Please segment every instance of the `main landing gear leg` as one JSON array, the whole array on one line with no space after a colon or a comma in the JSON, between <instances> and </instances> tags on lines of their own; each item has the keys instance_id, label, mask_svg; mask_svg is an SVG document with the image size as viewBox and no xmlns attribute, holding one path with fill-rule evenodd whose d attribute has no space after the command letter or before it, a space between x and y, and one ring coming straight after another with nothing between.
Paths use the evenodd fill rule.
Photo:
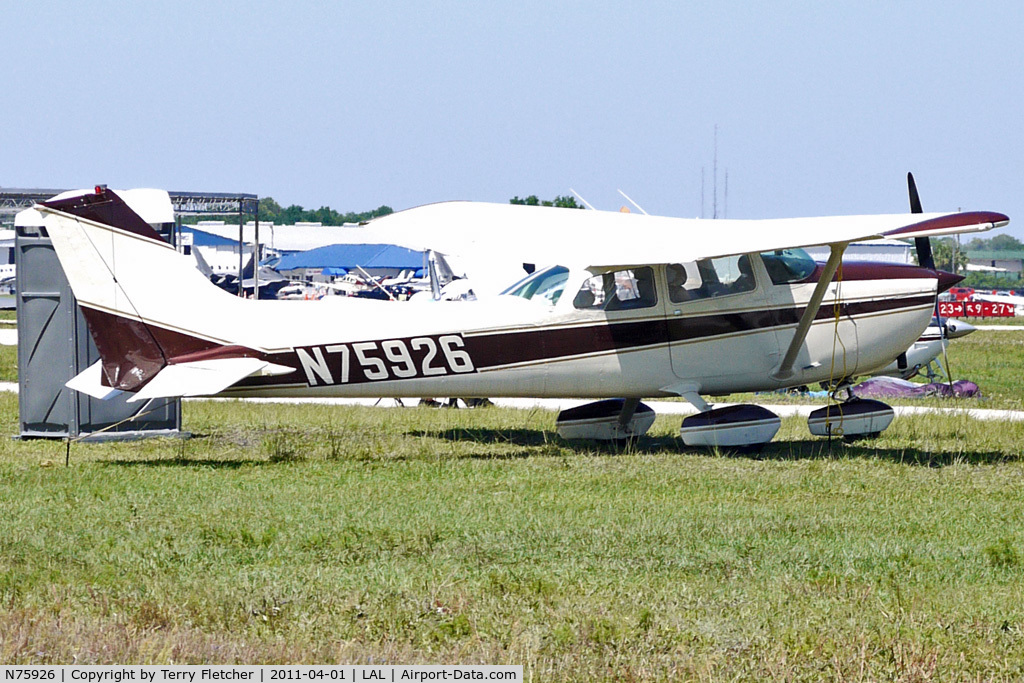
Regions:
<instances>
[{"instance_id":1,"label":"main landing gear leg","mask_svg":"<svg viewBox=\"0 0 1024 683\"><path fill-rule=\"evenodd\" d=\"M623 400L622 408L618 420L620 429L627 430L631 421L636 413L637 409L640 405L640 399L636 398L628 398Z\"/></svg>"}]
</instances>

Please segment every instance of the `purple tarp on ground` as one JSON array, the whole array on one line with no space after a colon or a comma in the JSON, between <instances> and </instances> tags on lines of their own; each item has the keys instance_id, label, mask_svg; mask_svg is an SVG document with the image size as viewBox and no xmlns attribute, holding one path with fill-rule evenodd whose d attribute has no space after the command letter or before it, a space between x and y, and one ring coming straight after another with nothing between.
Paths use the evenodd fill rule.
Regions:
<instances>
[{"instance_id":1,"label":"purple tarp on ground","mask_svg":"<svg viewBox=\"0 0 1024 683\"><path fill-rule=\"evenodd\" d=\"M853 387L853 392L857 397L874 398L916 398L934 396L948 397L952 396L961 397L976 397L981 395L977 384L966 380L957 380L952 383L952 387L947 383L941 383L919 384L900 379L888 377L877 377L865 381Z\"/></svg>"}]
</instances>

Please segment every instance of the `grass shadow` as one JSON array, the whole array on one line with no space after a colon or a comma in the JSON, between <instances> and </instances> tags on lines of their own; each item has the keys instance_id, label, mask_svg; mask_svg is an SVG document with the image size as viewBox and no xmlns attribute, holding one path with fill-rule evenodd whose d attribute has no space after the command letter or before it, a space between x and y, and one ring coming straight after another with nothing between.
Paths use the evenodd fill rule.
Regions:
<instances>
[{"instance_id":1,"label":"grass shadow","mask_svg":"<svg viewBox=\"0 0 1024 683\"><path fill-rule=\"evenodd\" d=\"M416 429L406 432L407 436L435 438L451 441L470 441L490 443L503 443L518 446L533 447L546 445L551 440L544 431L518 428L512 429L498 429L467 427L454 427L454 428L431 430Z\"/></svg>"},{"instance_id":2,"label":"grass shadow","mask_svg":"<svg viewBox=\"0 0 1024 683\"><path fill-rule=\"evenodd\" d=\"M546 447L581 452L604 454L653 454L667 452L678 452L677 444L681 445L680 441L671 437L650 437L646 436L622 442L612 442L593 440L566 440L554 433L543 430L514 429L468 428L459 427L440 430L414 430L407 432L407 436L436 438L448 441L469 441L481 443L503 443L532 450L521 450L512 456L501 454L477 454L464 457L494 458L499 459L510 457L526 457L543 455L540 451Z\"/></svg>"},{"instance_id":3,"label":"grass shadow","mask_svg":"<svg viewBox=\"0 0 1024 683\"><path fill-rule=\"evenodd\" d=\"M961 464L974 465L1001 464L1018 460L1018 457L999 451L976 452L940 452L928 451L917 448L888 448L876 445L870 440L848 442L836 438L830 443L822 438L771 442L757 452L735 454L740 456L766 460L786 460L823 459L848 460L863 458L883 460L895 463L934 468L938 468Z\"/></svg>"},{"instance_id":4,"label":"grass shadow","mask_svg":"<svg viewBox=\"0 0 1024 683\"><path fill-rule=\"evenodd\" d=\"M209 459L174 456L167 458L161 458L121 460L106 460L101 462L102 465L118 467L183 467L221 469L237 469L247 466L259 466L277 464L269 460L251 459Z\"/></svg>"},{"instance_id":5,"label":"grass shadow","mask_svg":"<svg viewBox=\"0 0 1024 683\"><path fill-rule=\"evenodd\" d=\"M875 445L876 441L868 440L846 442L840 439L807 439L772 442L760 448L717 449L697 448L685 445L679 437L667 436L654 437L646 436L627 442L606 442L593 440L575 441L565 440L550 432L526 429L451 428L442 430L414 430L406 433L410 436L435 438L451 441L469 441L483 443L507 443L521 448L511 454L469 454L462 457L485 459L510 459L556 455L559 449L603 455L652 455L674 453L713 455L760 460L847 460L866 458L924 467L938 468L959 464L977 465L1000 464L1017 460L1016 456L997 451L977 452L936 452L915 448L888 448ZM544 447L554 447L551 453L544 453Z\"/></svg>"}]
</instances>

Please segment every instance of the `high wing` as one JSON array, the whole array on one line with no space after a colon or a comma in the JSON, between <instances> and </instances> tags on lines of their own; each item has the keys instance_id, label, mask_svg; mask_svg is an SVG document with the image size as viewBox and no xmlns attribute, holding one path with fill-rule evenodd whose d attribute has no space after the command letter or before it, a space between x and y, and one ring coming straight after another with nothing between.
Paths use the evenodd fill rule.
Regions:
<instances>
[{"instance_id":1,"label":"high wing","mask_svg":"<svg viewBox=\"0 0 1024 683\"><path fill-rule=\"evenodd\" d=\"M353 229L353 239L394 243L421 250L431 248L446 254L491 253L498 249L502 259L535 262L543 255L544 262L587 267L620 266L675 261L687 261L779 249L848 243L853 241L887 237L904 239L988 230L1008 224L1008 217L998 212L980 212L873 215L748 220L725 219L712 221L597 211L474 202L444 202L413 208L373 220L366 227Z\"/></svg>"}]
</instances>

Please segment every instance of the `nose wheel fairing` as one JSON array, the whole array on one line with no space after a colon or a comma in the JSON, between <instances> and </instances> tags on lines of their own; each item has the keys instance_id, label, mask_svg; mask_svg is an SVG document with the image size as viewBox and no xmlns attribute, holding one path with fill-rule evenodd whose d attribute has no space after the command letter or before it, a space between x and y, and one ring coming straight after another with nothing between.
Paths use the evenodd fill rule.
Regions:
<instances>
[{"instance_id":1,"label":"nose wheel fairing","mask_svg":"<svg viewBox=\"0 0 1024 683\"><path fill-rule=\"evenodd\" d=\"M854 397L848 401L823 407L812 412L808 418L808 427L811 434L816 436L839 437L850 439L874 437L889 427L894 417L894 411L892 407L880 401L872 399L863 399Z\"/></svg>"}]
</instances>

